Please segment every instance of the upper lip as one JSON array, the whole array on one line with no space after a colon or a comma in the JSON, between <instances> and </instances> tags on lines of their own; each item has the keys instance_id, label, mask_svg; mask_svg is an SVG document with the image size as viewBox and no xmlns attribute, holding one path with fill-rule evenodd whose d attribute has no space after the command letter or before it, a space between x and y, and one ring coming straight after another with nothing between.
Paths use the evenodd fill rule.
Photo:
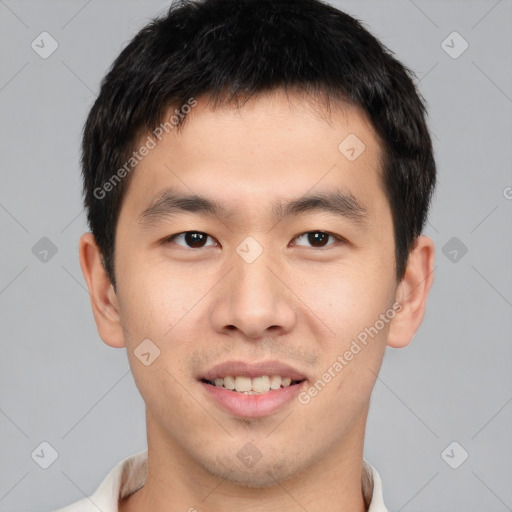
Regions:
<instances>
[{"instance_id":1,"label":"upper lip","mask_svg":"<svg viewBox=\"0 0 512 512\"><path fill-rule=\"evenodd\" d=\"M306 379L305 375L296 369L288 365L278 361L272 360L267 361L256 362L234 361L227 361L216 365L205 373L200 375L198 379L213 381L217 378L223 378L226 376L244 376L252 378L262 376L271 376L275 375L283 377L288 377L295 381L300 381Z\"/></svg>"}]
</instances>

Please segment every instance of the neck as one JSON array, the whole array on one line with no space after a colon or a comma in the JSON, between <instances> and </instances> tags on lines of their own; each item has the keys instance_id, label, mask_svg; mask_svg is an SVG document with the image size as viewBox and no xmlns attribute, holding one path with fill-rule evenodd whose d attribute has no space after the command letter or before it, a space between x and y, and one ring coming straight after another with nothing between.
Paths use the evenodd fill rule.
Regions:
<instances>
[{"instance_id":1,"label":"neck","mask_svg":"<svg viewBox=\"0 0 512 512\"><path fill-rule=\"evenodd\" d=\"M181 511L222 512L240 510L251 512L262 512L268 510L281 510L287 512L303 512L307 510L321 510L325 512L365 512L366 508L363 496L362 481L363 442L366 416L351 430L330 453L321 454L316 462L295 477L282 481L276 478L275 485L262 488L243 487L229 480L214 476L190 458L180 446L165 438L162 432L148 420L148 471L144 487L119 503L119 512L176 512Z\"/></svg>"}]
</instances>

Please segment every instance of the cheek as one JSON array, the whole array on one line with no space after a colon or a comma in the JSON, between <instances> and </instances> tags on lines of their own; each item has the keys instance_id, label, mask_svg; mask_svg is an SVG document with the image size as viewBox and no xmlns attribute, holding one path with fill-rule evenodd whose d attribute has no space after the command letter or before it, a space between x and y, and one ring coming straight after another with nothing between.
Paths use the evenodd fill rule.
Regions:
<instances>
[{"instance_id":1,"label":"cheek","mask_svg":"<svg viewBox=\"0 0 512 512\"><path fill-rule=\"evenodd\" d=\"M372 326L389 307L389 299L392 295L394 274L388 268L386 263L380 264L377 258L354 258L342 261L338 264L321 267L296 269L294 291L304 305L304 311L309 310L313 312L318 321L322 322L328 329L324 340L319 339L320 343L340 349L349 341L366 328Z\"/></svg>"},{"instance_id":2,"label":"cheek","mask_svg":"<svg viewBox=\"0 0 512 512\"><path fill-rule=\"evenodd\" d=\"M341 416L354 415L364 407L369 397L382 361L390 325L395 313L390 304L394 280L394 274L388 270L388 262L361 258L348 264L344 263L326 273L317 272L314 276L310 274L302 280L302 284L297 293L329 329L326 336L320 336L315 340L322 355L321 360L315 371L316 379L303 396L303 403L310 401L313 409L327 411L339 420ZM329 403L338 403L342 409L331 410Z\"/></svg>"},{"instance_id":3,"label":"cheek","mask_svg":"<svg viewBox=\"0 0 512 512\"><path fill-rule=\"evenodd\" d=\"M145 367L135 360L130 362L138 390L145 403L147 413L150 417L152 428L159 428L166 431L166 436L170 435L175 439L188 444L199 446L204 438L204 428L206 424L210 434L219 437L224 437L225 433L218 423L211 418L198 403L197 389L190 386L187 376L182 374L178 366L182 366L175 358L172 362L165 359L165 353L149 367Z\"/></svg>"},{"instance_id":4,"label":"cheek","mask_svg":"<svg viewBox=\"0 0 512 512\"><path fill-rule=\"evenodd\" d=\"M134 264L125 267L125 276L120 287L121 320L125 333L125 340L131 367L140 392L144 399L162 401L163 406L171 399L180 399L179 392L181 385L186 387L192 383L189 359L206 331L206 323L198 333L198 316L205 318L205 302L200 300L211 285L203 279L197 279L185 272L170 269L168 265L164 265L136 263L134 258ZM143 365L148 359L152 362L147 366ZM149 352L150 356L141 357Z\"/></svg>"},{"instance_id":5,"label":"cheek","mask_svg":"<svg viewBox=\"0 0 512 512\"><path fill-rule=\"evenodd\" d=\"M121 315L123 324L133 337L147 337L164 343L172 334L175 326L185 324L189 313L193 309L204 294L205 282L193 277L185 271L174 269L169 265L158 263L152 264L140 258L138 263L135 257L129 264L124 266L120 281L121 309Z\"/></svg>"}]
</instances>

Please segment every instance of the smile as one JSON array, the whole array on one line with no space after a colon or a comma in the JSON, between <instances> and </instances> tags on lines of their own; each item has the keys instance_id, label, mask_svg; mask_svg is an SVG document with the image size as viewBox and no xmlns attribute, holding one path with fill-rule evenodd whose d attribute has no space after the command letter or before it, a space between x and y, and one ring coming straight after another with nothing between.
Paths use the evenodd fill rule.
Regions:
<instances>
[{"instance_id":1,"label":"smile","mask_svg":"<svg viewBox=\"0 0 512 512\"><path fill-rule=\"evenodd\" d=\"M282 377L278 375L268 376L265 375L252 378L245 376L232 376L218 377L213 381L205 380L204 382L218 387L222 387L228 390L251 395L262 394L275 390L288 387L303 382L299 380L293 380L289 377Z\"/></svg>"},{"instance_id":2,"label":"smile","mask_svg":"<svg viewBox=\"0 0 512 512\"><path fill-rule=\"evenodd\" d=\"M207 395L207 399L226 412L239 417L254 418L268 416L282 409L287 404L297 397L307 380L304 374L290 366L276 361L258 362L230 361L217 365L207 372L197 377Z\"/></svg>"}]
</instances>

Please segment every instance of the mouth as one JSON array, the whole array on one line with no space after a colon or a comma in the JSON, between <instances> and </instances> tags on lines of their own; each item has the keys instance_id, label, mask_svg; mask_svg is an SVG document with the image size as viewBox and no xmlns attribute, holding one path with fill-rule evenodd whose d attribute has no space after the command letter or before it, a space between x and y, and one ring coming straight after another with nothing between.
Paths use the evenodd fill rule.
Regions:
<instances>
[{"instance_id":1,"label":"mouth","mask_svg":"<svg viewBox=\"0 0 512 512\"><path fill-rule=\"evenodd\" d=\"M212 386L221 387L227 390L248 395L259 395L300 384L306 379L294 380L290 377L285 377L277 375L267 376L268 375L258 376L253 378L241 375L237 376L228 376L222 377L218 377L213 380L201 379L201 381Z\"/></svg>"},{"instance_id":2,"label":"mouth","mask_svg":"<svg viewBox=\"0 0 512 512\"><path fill-rule=\"evenodd\" d=\"M238 361L231 361L216 366L198 378L209 399L213 399L214 403L231 414L239 417L252 418L267 416L276 412L292 401L299 394L300 390L306 383L307 377L290 366L274 361L258 363L249 363Z\"/></svg>"}]
</instances>

